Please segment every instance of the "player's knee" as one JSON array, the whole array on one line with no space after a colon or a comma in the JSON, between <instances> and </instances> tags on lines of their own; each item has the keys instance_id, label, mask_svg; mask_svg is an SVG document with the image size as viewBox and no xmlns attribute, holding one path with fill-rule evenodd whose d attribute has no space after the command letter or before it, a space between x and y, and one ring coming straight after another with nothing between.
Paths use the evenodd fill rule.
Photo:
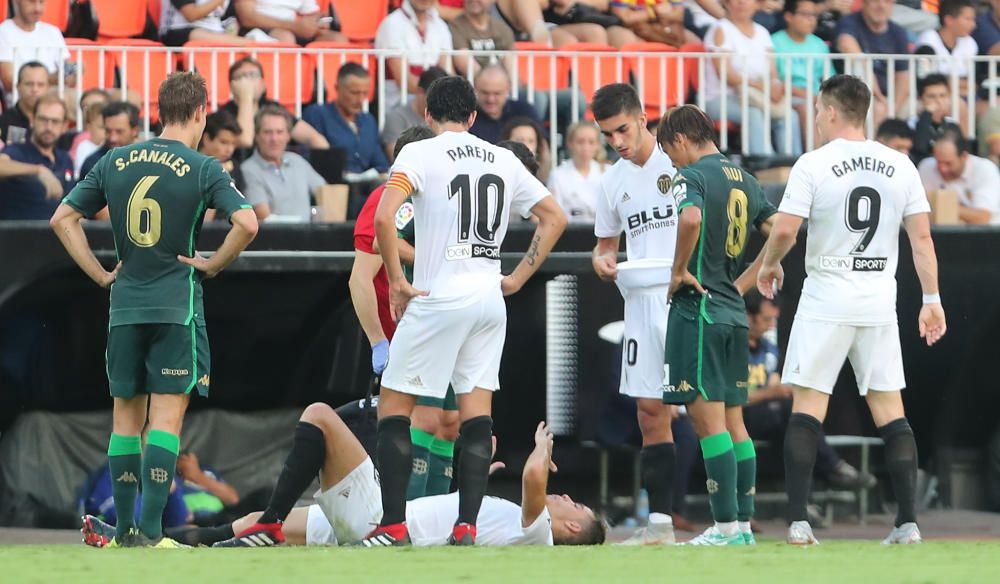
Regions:
<instances>
[{"instance_id":1,"label":"player's knee","mask_svg":"<svg viewBox=\"0 0 1000 584\"><path fill-rule=\"evenodd\" d=\"M321 428L328 427L337 417L336 412L327 404L321 402L317 402L307 406L300 417L300 421L312 424Z\"/></svg>"},{"instance_id":2,"label":"player's knee","mask_svg":"<svg viewBox=\"0 0 1000 584\"><path fill-rule=\"evenodd\" d=\"M460 418L457 410L446 410L442 412L438 429L435 435L437 438L454 442L458 437L460 430Z\"/></svg>"}]
</instances>

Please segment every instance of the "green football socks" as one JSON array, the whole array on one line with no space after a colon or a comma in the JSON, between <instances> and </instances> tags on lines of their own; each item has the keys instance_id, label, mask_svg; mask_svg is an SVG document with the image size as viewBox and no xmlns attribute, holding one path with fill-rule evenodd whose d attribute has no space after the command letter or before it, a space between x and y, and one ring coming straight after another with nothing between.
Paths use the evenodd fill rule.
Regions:
<instances>
[{"instance_id":1,"label":"green football socks","mask_svg":"<svg viewBox=\"0 0 1000 584\"><path fill-rule=\"evenodd\" d=\"M754 505L756 470L756 455L752 439L733 444L733 451L735 456L737 471L737 487L738 521L748 522L754 516Z\"/></svg>"},{"instance_id":2,"label":"green football socks","mask_svg":"<svg viewBox=\"0 0 1000 584\"><path fill-rule=\"evenodd\" d=\"M412 470L406 493L406 500L411 500L425 496L428 482L431 451L431 447L434 441L433 435L417 428L411 426L410 430L412 447Z\"/></svg>"},{"instance_id":3,"label":"green football socks","mask_svg":"<svg viewBox=\"0 0 1000 584\"><path fill-rule=\"evenodd\" d=\"M426 484L425 496L447 494L450 490L453 474L453 465L454 443L450 441L434 438L430 448L429 466Z\"/></svg>"},{"instance_id":4,"label":"green football socks","mask_svg":"<svg viewBox=\"0 0 1000 584\"><path fill-rule=\"evenodd\" d=\"M179 449L179 436L160 430L150 430L144 455L142 459L142 483L143 495L140 513L139 528L143 535L154 540L159 539L162 535L162 516L174 477Z\"/></svg>"},{"instance_id":5,"label":"green football socks","mask_svg":"<svg viewBox=\"0 0 1000 584\"><path fill-rule=\"evenodd\" d=\"M112 494L118 519L116 527L116 537L123 537L135 524L135 506L138 493L139 480L142 470L142 456L141 441L139 436L125 436L112 433L108 448L108 458L112 484Z\"/></svg>"},{"instance_id":6,"label":"green football socks","mask_svg":"<svg viewBox=\"0 0 1000 584\"><path fill-rule=\"evenodd\" d=\"M700 439L708 479L706 483L713 517L717 523L728 523L737 521L737 465L731 437L727 431Z\"/></svg>"}]
</instances>

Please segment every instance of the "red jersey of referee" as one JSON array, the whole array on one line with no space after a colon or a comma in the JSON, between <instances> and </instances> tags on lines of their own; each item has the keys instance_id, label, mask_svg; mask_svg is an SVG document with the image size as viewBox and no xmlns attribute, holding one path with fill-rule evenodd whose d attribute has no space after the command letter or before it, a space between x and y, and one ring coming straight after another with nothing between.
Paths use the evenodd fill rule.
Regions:
<instances>
[{"instance_id":1,"label":"red jersey of referee","mask_svg":"<svg viewBox=\"0 0 1000 584\"><path fill-rule=\"evenodd\" d=\"M375 237L375 227L374 223L375 213L384 190L385 186L380 184L369 196L357 218L354 230L354 247L358 251L375 255L380 253L374 249ZM373 280L377 301L379 318L384 334L390 341L396 328L396 324L392 318L389 305L389 288L387 272L384 266L379 269Z\"/></svg>"}]
</instances>

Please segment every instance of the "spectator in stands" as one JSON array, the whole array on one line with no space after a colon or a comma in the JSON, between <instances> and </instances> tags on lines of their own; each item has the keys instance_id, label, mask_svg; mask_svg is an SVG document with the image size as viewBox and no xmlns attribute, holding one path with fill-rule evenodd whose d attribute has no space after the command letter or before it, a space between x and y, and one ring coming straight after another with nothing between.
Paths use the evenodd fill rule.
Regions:
<instances>
[{"instance_id":1,"label":"spectator in stands","mask_svg":"<svg viewBox=\"0 0 1000 584\"><path fill-rule=\"evenodd\" d=\"M761 0L759 7L754 16L754 21L764 27L772 35L786 27L786 23L783 17L784 4L783 0Z\"/></svg>"},{"instance_id":2,"label":"spectator in stands","mask_svg":"<svg viewBox=\"0 0 1000 584\"><path fill-rule=\"evenodd\" d=\"M726 5L727 17L719 21L705 36L705 47L713 53L727 53L727 87L722 87L721 76L718 70L722 63L721 59L712 59L713 66L708 68L704 88L707 112L715 119L721 119L721 91L727 91L727 120L731 122L749 125L749 144L743 147L752 155L772 155L776 149L783 154L799 154L802 150L798 115L788 115L790 109L784 101L785 89L773 61L762 57L774 51L771 37L765 28L753 21L756 0L729 0ZM742 105L743 78L747 76L749 105L745 120ZM764 107L771 109L772 128L764 128ZM785 125L791 125L791 148L786 148ZM764 89L770 79L770 102L766 103ZM770 132L773 144L769 147L765 137Z\"/></svg>"},{"instance_id":3,"label":"spectator in stands","mask_svg":"<svg viewBox=\"0 0 1000 584\"><path fill-rule=\"evenodd\" d=\"M434 0L403 0L400 7L389 14L381 23L376 33L375 48L406 51L408 71L403 70L402 58L391 58L386 61L388 66L383 107L390 108L401 102L401 83L406 82L408 94L416 91L420 74L427 68L436 65L447 71L451 71L450 58L443 52L452 48L452 38L448 26L436 11Z\"/></svg>"},{"instance_id":4,"label":"spectator in stands","mask_svg":"<svg viewBox=\"0 0 1000 584\"><path fill-rule=\"evenodd\" d=\"M57 27L41 21L47 0L13 0L13 16L0 24L0 85L9 92L14 86L14 73L24 62L33 61L41 63L49 74L49 80L52 85L57 85L59 69L64 67L69 55L63 35ZM65 86L71 87L76 83L71 68L66 68ZM67 102L75 104L75 95Z\"/></svg>"},{"instance_id":5,"label":"spectator in stands","mask_svg":"<svg viewBox=\"0 0 1000 584\"><path fill-rule=\"evenodd\" d=\"M239 137L238 149L245 150L236 156L236 160L244 160L249 153L245 151L253 147L254 141L254 122L257 112L266 105L282 107L279 103L266 97L266 88L263 69L259 62L250 57L244 57L234 62L229 69L230 88L233 98L218 108L227 111L236 119L242 131ZM308 123L301 120L294 120L291 135L292 140L316 149L328 149L330 145L326 138Z\"/></svg>"},{"instance_id":6,"label":"spectator in stands","mask_svg":"<svg viewBox=\"0 0 1000 584\"><path fill-rule=\"evenodd\" d=\"M233 158L237 143L237 138L241 132L241 128L233 116L225 111L217 111L207 116L205 129L199 147L199 152L217 159L232 177L237 188L242 192L245 188L245 183L239 167L234 163Z\"/></svg>"},{"instance_id":7,"label":"spectator in stands","mask_svg":"<svg viewBox=\"0 0 1000 584\"><path fill-rule=\"evenodd\" d=\"M904 28L890 20L895 0L862 0L861 11L842 17L837 30L836 45L837 52L847 55L908 54L910 50L908 34ZM877 83L871 87L874 100L874 118L877 125L889 115L888 95L890 64L886 59L874 59L872 67ZM893 62L891 70L894 79L895 115L903 115L909 93L909 61L903 60ZM864 78L868 60L858 59L848 62L845 72L857 74Z\"/></svg>"},{"instance_id":8,"label":"spectator in stands","mask_svg":"<svg viewBox=\"0 0 1000 584\"><path fill-rule=\"evenodd\" d=\"M367 69L357 63L345 62L338 71L336 85L337 93L335 102L328 104L315 104L307 107L302 118L324 136L332 148L342 149L346 153L345 172L363 174L373 170L380 174L388 171L388 161L379 141L378 123L371 114L362 110L370 92L372 80Z\"/></svg>"},{"instance_id":9,"label":"spectator in stands","mask_svg":"<svg viewBox=\"0 0 1000 584\"><path fill-rule=\"evenodd\" d=\"M55 146L66 124L66 107L64 102L56 96L42 96L35 105L32 115L32 131L28 142L6 146L0 154L0 180L2 195L0 199L0 220L29 219L48 220L52 215L63 193L68 193L74 185L73 163L66 151L58 149Z\"/></svg>"},{"instance_id":10,"label":"spectator in stands","mask_svg":"<svg viewBox=\"0 0 1000 584\"><path fill-rule=\"evenodd\" d=\"M549 45L557 48L569 43L582 42L609 44L617 46L634 41L635 37L633 33L621 25L620 19L606 13L610 6L610 0L498 0L499 11L515 29L527 35L532 41Z\"/></svg>"},{"instance_id":11,"label":"spectator in stands","mask_svg":"<svg viewBox=\"0 0 1000 584\"><path fill-rule=\"evenodd\" d=\"M913 145L914 137L914 133L912 129L906 121L897 119L887 119L880 124L876 132L876 140L892 149L904 154L910 156Z\"/></svg>"},{"instance_id":12,"label":"spectator in stands","mask_svg":"<svg viewBox=\"0 0 1000 584\"><path fill-rule=\"evenodd\" d=\"M964 135L968 135L967 128L961 122L966 116L961 115L965 108L960 108L959 121L952 117L952 103L949 79L941 74L935 73L927 76L917 81L917 89L921 106L923 111L918 115L912 116L908 122L910 128L914 130L914 137L911 158L917 163L921 160L932 155L932 144L944 124L958 124Z\"/></svg>"},{"instance_id":13,"label":"spectator in stands","mask_svg":"<svg viewBox=\"0 0 1000 584\"><path fill-rule=\"evenodd\" d=\"M566 142L570 157L553 169L548 181L548 186L571 222L592 224L595 220L597 198L601 195L601 179L606 169L604 150L599 131L593 122L581 121L571 126L567 133Z\"/></svg>"},{"instance_id":14,"label":"spectator in stands","mask_svg":"<svg viewBox=\"0 0 1000 584\"><path fill-rule=\"evenodd\" d=\"M852 13L854 0L826 0L828 1L819 3L821 8L816 30L815 34L822 40L829 45L834 45L836 38L836 33L841 16Z\"/></svg>"},{"instance_id":15,"label":"spectator in stands","mask_svg":"<svg viewBox=\"0 0 1000 584\"><path fill-rule=\"evenodd\" d=\"M192 521L197 523L201 520L211 520L226 507L236 506L240 501L240 494L234 487L225 482L215 470L201 465L197 456L193 452L182 451L177 458L176 469L176 475L184 501L192 516Z\"/></svg>"},{"instance_id":16,"label":"spectator in stands","mask_svg":"<svg viewBox=\"0 0 1000 584\"><path fill-rule=\"evenodd\" d=\"M103 146L86 158L80 168L79 175L85 177L103 156L113 148L134 144L139 139L139 111L136 106L127 102L115 101L106 105L102 110L105 139Z\"/></svg>"},{"instance_id":17,"label":"spectator in stands","mask_svg":"<svg viewBox=\"0 0 1000 584\"><path fill-rule=\"evenodd\" d=\"M316 0L233 0L236 14L245 34L249 29L259 29L271 37L279 41L304 45L313 41L347 42L348 38L341 33L331 30L329 21L321 21L322 15Z\"/></svg>"},{"instance_id":18,"label":"spectator in stands","mask_svg":"<svg viewBox=\"0 0 1000 584\"><path fill-rule=\"evenodd\" d=\"M229 44L247 44L253 42L254 38L236 35L237 31L231 28L227 30L227 20L226 15L230 7L230 0L162 0L159 34L162 42L168 46L181 46L190 41L205 41Z\"/></svg>"},{"instance_id":19,"label":"spectator in stands","mask_svg":"<svg viewBox=\"0 0 1000 584\"><path fill-rule=\"evenodd\" d=\"M978 50L980 55L1000 55L1000 0L990 0L989 4L991 8L987 11L979 13L976 18L976 25L971 35L977 44Z\"/></svg>"},{"instance_id":20,"label":"spectator in stands","mask_svg":"<svg viewBox=\"0 0 1000 584\"><path fill-rule=\"evenodd\" d=\"M509 140L521 143L528 147L538 163L539 168L535 175L542 183L547 183L552 167L551 155L549 151L549 145L537 120L527 116L519 116L509 120L502 130L501 141Z\"/></svg>"},{"instance_id":21,"label":"spectator in stands","mask_svg":"<svg viewBox=\"0 0 1000 584\"><path fill-rule=\"evenodd\" d=\"M976 26L976 10L973 0L943 0L939 6L940 29L936 30L926 30L917 39L915 54L932 55L938 57L918 67L918 78L934 72L949 76L954 73L961 81L961 93L965 94L968 89L968 81L974 72L969 59L976 56L979 52L978 45L971 35Z\"/></svg>"},{"instance_id":22,"label":"spectator in stands","mask_svg":"<svg viewBox=\"0 0 1000 584\"><path fill-rule=\"evenodd\" d=\"M255 115L256 150L240 167L246 182L246 198L252 204L259 221L311 222L311 196L319 196L320 190L326 187L325 181L303 157L286 150L290 141L294 119L283 107L265 104Z\"/></svg>"},{"instance_id":23,"label":"spectator in stands","mask_svg":"<svg viewBox=\"0 0 1000 584\"><path fill-rule=\"evenodd\" d=\"M501 19L491 13L495 0L471 0L465 3L463 11L449 24L452 34L455 49L469 50L514 51L514 31ZM578 108L577 119L584 117L586 110L586 99L577 88L567 88L556 90L556 100L557 128L561 133L571 123L573 116L572 108L574 91L578 94L577 102ZM508 73L516 66L513 56L506 56L502 62L488 56L478 56L471 60L467 57L459 57L454 60L454 66L458 75L467 75L471 63L473 76L490 64L501 64ZM533 93L533 104L538 116L543 119L549 119L550 96L548 91L536 89ZM528 71L521 69L522 76L526 76ZM520 91L528 91L523 84Z\"/></svg>"},{"instance_id":24,"label":"spectator in stands","mask_svg":"<svg viewBox=\"0 0 1000 584\"><path fill-rule=\"evenodd\" d=\"M968 143L959 127L953 124L944 124L933 144L933 156L920 161L918 168L924 186L927 191L942 190L954 191L957 195L959 204L959 219L965 224L1000 225L1000 171L994 163L989 160L970 154Z\"/></svg>"},{"instance_id":25,"label":"spectator in stands","mask_svg":"<svg viewBox=\"0 0 1000 584\"><path fill-rule=\"evenodd\" d=\"M381 139L390 163L394 152L396 142L401 133L408 128L415 126L426 126L425 116L426 102L426 94L431 84L438 79L448 76L448 73L439 67L435 66L427 69L420 75L417 90L407 104L399 104L386 113L385 122L381 135Z\"/></svg>"},{"instance_id":26,"label":"spectator in stands","mask_svg":"<svg viewBox=\"0 0 1000 584\"><path fill-rule=\"evenodd\" d=\"M77 136L84 136L80 141L74 141L73 148L69 152L74 162L74 175L77 180L84 178L80 174L85 161L103 145L106 138L104 128L102 111L105 105L100 103L94 103L89 105L84 114L84 131Z\"/></svg>"},{"instance_id":27,"label":"spectator in stands","mask_svg":"<svg viewBox=\"0 0 1000 584\"><path fill-rule=\"evenodd\" d=\"M778 76L781 81L786 79L787 70L791 68L792 104L799 117L799 124L803 132L803 142L805 144L808 114L807 109L814 107L808 96L816 96L823 78L824 62L822 58L801 57L797 55L826 55L829 51L827 44L814 34L822 5L812 0L786 0L784 6L784 18L788 28L772 34ZM809 91L810 78L812 87Z\"/></svg>"},{"instance_id":28,"label":"spectator in stands","mask_svg":"<svg viewBox=\"0 0 1000 584\"><path fill-rule=\"evenodd\" d=\"M101 111L106 104L111 101L111 97L107 91L92 87L81 94L79 108L84 120L84 127L82 131L76 132L69 130L65 132L60 142L60 147L68 150L74 161L75 169L79 172L80 167L85 159L102 145L105 139ZM88 144L81 155L80 146L86 142L93 144L93 149ZM88 112L91 112L90 127L88 127ZM91 135L91 127L100 134Z\"/></svg>"},{"instance_id":29,"label":"spectator in stands","mask_svg":"<svg viewBox=\"0 0 1000 584\"><path fill-rule=\"evenodd\" d=\"M514 51L514 32L503 20L491 12L496 0L466 0L461 12L449 22L454 48L458 50L495 51ZM471 59L467 57L456 57L453 64L457 74L467 76L471 65L471 71L474 76L484 67L497 62L497 59L489 56L476 56ZM515 64L513 56L506 56L502 65L508 71L512 71Z\"/></svg>"},{"instance_id":30,"label":"spectator in stands","mask_svg":"<svg viewBox=\"0 0 1000 584\"><path fill-rule=\"evenodd\" d=\"M1000 108L994 107L986 111L977 121L977 133L976 135L979 148L979 156L989 159L995 163L1000 164Z\"/></svg>"},{"instance_id":31,"label":"spectator in stands","mask_svg":"<svg viewBox=\"0 0 1000 584\"><path fill-rule=\"evenodd\" d=\"M610 13L617 16L631 33L633 38L626 38L624 42L636 42L640 41L657 42L679 47L687 42L698 42L699 38L692 32L686 30L684 25L685 9L683 0L678 1L660 0L612 0Z\"/></svg>"},{"instance_id":32,"label":"spectator in stands","mask_svg":"<svg viewBox=\"0 0 1000 584\"><path fill-rule=\"evenodd\" d=\"M780 356L778 348L766 335L775 328L780 313L777 305L753 290L746 297L748 324L749 351L747 384L748 388L748 399L742 413L748 433L756 440L766 440L779 446L783 443L788 422L792 412L792 387L781 383L778 367ZM815 471L834 487L854 489L875 487L877 479L869 473L862 473L842 459L823 438L818 442Z\"/></svg>"},{"instance_id":33,"label":"spectator in stands","mask_svg":"<svg viewBox=\"0 0 1000 584\"><path fill-rule=\"evenodd\" d=\"M44 65L37 61L30 61L21 65L18 75L17 89L19 98L16 104L5 111L0 117L0 136L7 145L23 143L30 139L31 114L40 98L49 91L49 79Z\"/></svg>"},{"instance_id":34,"label":"spectator in stands","mask_svg":"<svg viewBox=\"0 0 1000 584\"><path fill-rule=\"evenodd\" d=\"M511 81L507 72L499 63L482 68L475 78L474 84L479 104L476 120L469 130L475 136L494 144L500 140L504 126L512 119L518 117L527 117L540 124L537 113L531 104L521 100L510 99Z\"/></svg>"}]
</instances>

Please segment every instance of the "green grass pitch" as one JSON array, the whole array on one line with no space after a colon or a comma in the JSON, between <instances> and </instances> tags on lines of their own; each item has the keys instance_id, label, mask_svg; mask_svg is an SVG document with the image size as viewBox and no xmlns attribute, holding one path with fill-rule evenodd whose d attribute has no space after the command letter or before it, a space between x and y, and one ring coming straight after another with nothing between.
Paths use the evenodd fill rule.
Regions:
<instances>
[{"instance_id":1,"label":"green grass pitch","mask_svg":"<svg viewBox=\"0 0 1000 584\"><path fill-rule=\"evenodd\" d=\"M451 582L516 584L594 582L723 583L784 582L853 584L906 582L923 583L1000 582L1000 542L928 542L919 546L881 546L877 542L835 541L805 549L770 541L751 548L625 548L606 546L599 548L421 548L371 550L356 548L277 548L257 550L103 550L77 546L0 546L0 581L20 584L77 582L106 584L249 583L435 583Z\"/></svg>"}]
</instances>

